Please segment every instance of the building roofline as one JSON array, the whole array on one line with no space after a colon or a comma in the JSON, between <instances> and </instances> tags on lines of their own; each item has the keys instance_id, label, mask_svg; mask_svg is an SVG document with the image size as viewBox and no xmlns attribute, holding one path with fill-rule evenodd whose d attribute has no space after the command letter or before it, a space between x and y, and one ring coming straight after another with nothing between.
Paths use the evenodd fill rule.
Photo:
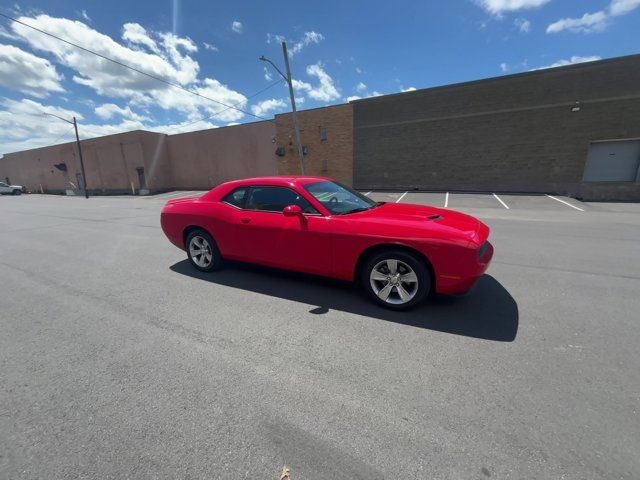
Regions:
<instances>
[{"instance_id":1,"label":"building roofline","mask_svg":"<svg viewBox=\"0 0 640 480\"><path fill-rule=\"evenodd\" d=\"M343 103L342 103L331 105L322 106L305 109L300 110L299 108L296 113L300 113L330 108L349 106L351 102L345 102ZM284 115L290 115L292 114L291 110L286 112L278 113L274 114L274 117L276 117Z\"/></svg>"},{"instance_id":2,"label":"building roofline","mask_svg":"<svg viewBox=\"0 0 640 480\"><path fill-rule=\"evenodd\" d=\"M590 68L610 63L614 63L626 60L636 59L640 62L640 54L629 55L567 65L558 67L546 68L529 71L510 74L467 81L418 89L412 91L392 93L374 97L370 97L354 100L348 103L352 104L364 102L378 102L404 95L414 95L419 93L443 91L449 89L453 89L490 83L528 77L548 75L554 73Z\"/></svg>"},{"instance_id":3,"label":"building roofline","mask_svg":"<svg viewBox=\"0 0 640 480\"><path fill-rule=\"evenodd\" d=\"M249 122L240 123L231 125L227 125L210 128L206 128L198 130L194 130L183 132L176 133L172 134L163 134L171 137L174 136L203 132L208 131L215 131L229 128L246 126L247 125L254 125L264 123L273 123L273 120L266 119L268 120L260 120ZM156 133L155 131L150 133Z\"/></svg>"}]
</instances>

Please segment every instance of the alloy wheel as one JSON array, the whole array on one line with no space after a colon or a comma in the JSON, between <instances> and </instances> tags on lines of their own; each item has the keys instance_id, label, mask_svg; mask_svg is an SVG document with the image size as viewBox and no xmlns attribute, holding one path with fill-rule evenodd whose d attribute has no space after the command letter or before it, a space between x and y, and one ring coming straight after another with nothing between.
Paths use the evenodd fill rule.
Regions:
<instances>
[{"instance_id":1,"label":"alloy wheel","mask_svg":"<svg viewBox=\"0 0 640 480\"><path fill-rule=\"evenodd\" d=\"M381 300L387 303L395 305L402 305L412 300L418 291L419 284L418 277L413 269L406 263L400 260L394 259L386 259L377 263L370 272L370 284L373 291Z\"/></svg>"},{"instance_id":2,"label":"alloy wheel","mask_svg":"<svg viewBox=\"0 0 640 480\"><path fill-rule=\"evenodd\" d=\"M189 251L191 258L196 265L201 268L206 268L210 266L213 261L213 252L210 244L204 237L197 235L191 239L189 246Z\"/></svg>"}]
</instances>

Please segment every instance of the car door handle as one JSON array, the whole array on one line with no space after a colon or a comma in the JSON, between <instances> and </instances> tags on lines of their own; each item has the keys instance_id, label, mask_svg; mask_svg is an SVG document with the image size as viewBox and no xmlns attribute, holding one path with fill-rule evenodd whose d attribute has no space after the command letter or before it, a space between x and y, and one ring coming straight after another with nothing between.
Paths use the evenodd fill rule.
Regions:
<instances>
[{"instance_id":1,"label":"car door handle","mask_svg":"<svg viewBox=\"0 0 640 480\"><path fill-rule=\"evenodd\" d=\"M250 223L251 219L250 221L250 218L243 218L242 217L241 222L247 224L245 223Z\"/></svg>"}]
</instances>

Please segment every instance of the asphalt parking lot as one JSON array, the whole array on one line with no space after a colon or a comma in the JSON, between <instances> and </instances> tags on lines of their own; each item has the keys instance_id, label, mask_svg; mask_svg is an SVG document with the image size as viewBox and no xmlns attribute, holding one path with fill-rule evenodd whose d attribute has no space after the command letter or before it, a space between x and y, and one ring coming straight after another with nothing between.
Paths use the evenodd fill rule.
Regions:
<instances>
[{"instance_id":1,"label":"asphalt parking lot","mask_svg":"<svg viewBox=\"0 0 640 480\"><path fill-rule=\"evenodd\" d=\"M477 478L640 479L640 204L586 203L563 197L366 191L373 199L443 205L475 215L491 226L495 255L492 265L471 296L438 299L408 313L381 310L355 290L340 284L235 264L215 274L200 274L191 269L183 252L170 245L159 228L159 212L166 199L197 193L174 192L154 197L96 197L91 199L35 195L0 198L0 479L59 478L167 478L277 479L284 464L291 467L292 479L472 479Z\"/></svg>"}]
</instances>

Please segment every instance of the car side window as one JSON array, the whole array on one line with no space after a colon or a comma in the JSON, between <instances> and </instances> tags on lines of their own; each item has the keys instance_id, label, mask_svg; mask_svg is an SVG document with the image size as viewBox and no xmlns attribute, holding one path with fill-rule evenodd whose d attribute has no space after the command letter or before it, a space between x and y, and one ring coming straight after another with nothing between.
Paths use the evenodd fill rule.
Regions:
<instances>
[{"instance_id":1,"label":"car side window","mask_svg":"<svg viewBox=\"0 0 640 480\"><path fill-rule=\"evenodd\" d=\"M0 187L7 187L8 185L2 182L0 182Z\"/></svg>"},{"instance_id":2,"label":"car side window","mask_svg":"<svg viewBox=\"0 0 640 480\"><path fill-rule=\"evenodd\" d=\"M223 201L238 208L243 208L248 188L242 187L234 190L224 197Z\"/></svg>"},{"instance_id":3,"label":"car side window","mask_svg":"<svg viewBox=\"0 0 640 480\"><path fill-rule=\"evenodd\" d=\"M286 187L266 186L257 186L251 188L245 207L246 209L271 212L282 212L285 207L289 205L299 205L304 213L309 214L318 214L319 212L303 197L298 193Z\"/></svg>"}]
</instances>

